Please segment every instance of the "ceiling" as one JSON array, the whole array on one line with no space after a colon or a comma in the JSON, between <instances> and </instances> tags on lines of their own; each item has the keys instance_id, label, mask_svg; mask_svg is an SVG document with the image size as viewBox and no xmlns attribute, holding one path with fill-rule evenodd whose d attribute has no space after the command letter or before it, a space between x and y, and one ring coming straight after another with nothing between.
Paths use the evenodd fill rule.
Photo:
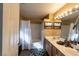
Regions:
<instances>
[{"instance_id":1,"label":"ceiling","mask_svg":"<svg viewBox=\"0 0 79 59\"><path fill-rule=\"evenodd\" d=\"M25 19L41 19L46 16L46 15L50 13L54 13L66 4L67 3L24 3L20 4L20 11L22 16L25 17L27 18Z\"/></svg>"}]
</instances>

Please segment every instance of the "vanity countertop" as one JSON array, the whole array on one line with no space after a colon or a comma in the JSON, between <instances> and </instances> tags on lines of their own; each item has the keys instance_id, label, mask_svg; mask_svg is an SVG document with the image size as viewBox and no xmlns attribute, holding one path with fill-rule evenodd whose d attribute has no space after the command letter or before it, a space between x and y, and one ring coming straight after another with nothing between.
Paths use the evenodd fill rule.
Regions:
<instances>
[{"instance_id":1,"label":"vanity countertop","mask_svg":"<svg viewBox=\"0 0 79 59\"><path fill-rule=\"evenodd\" d=\"M61 52L66 56L79 56L79 52L78 51L74 49L69 47L66 47L63 45L56 44L58 43L56 42L60 40L57 38L53 39L53 36L45 36L46 41L47 40L54 46ZM61 37L60 39L62 39Z\"/></svg>"}]
</instances>

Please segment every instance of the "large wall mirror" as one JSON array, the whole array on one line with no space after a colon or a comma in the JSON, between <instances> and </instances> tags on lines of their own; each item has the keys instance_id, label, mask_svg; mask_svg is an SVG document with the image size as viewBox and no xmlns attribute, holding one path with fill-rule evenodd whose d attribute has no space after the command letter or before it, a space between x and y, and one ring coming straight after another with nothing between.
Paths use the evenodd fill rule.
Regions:
<instances>
[{"instance_id":1,"label":"large wall mirror","mask_svg":"<svg viewBox=\"0 0 79 59\"><path fill-rule=\"evenodd\" d=\"M71 36L70 34L71 38L70 38L73 42L75 39L78 43L79 41L79 16L74 23L71 31Z\"/></svg>"}]
</instances>

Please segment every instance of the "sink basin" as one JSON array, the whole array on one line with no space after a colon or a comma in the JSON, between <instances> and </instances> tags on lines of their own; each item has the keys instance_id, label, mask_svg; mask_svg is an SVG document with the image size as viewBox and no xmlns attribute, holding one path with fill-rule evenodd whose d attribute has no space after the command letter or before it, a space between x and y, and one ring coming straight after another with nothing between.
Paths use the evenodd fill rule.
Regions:
<instances>
[{"instance_id":1,"label":"sink basin","mask_svg":"<svg viewBox=\"0 0 79 59\"><path fill-rule=\"evenodd\" d=\"M66 44L65 43L61 41L57 41L57 44L62 45Z\"/></svg>"}]
</instances>

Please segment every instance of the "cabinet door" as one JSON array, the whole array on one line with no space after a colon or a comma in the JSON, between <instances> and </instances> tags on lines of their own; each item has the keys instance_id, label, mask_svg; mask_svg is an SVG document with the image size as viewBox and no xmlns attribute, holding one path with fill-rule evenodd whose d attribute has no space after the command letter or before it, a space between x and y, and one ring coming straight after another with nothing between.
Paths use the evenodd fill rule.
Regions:
<instances>
[{"instance_id":1,"label":"cabinet door","mask_svg":"<svg viewBox=\"0 0 79 59\"><path fill-rule=\"evenodd\" d=\"M45 42L44 47L48 53L50 57L51 56L64 56L64 54L62 53L54 46L47 40L45 38L44 44Z\"/></svg>"},{"instance_id":2,"label":"cabinet door","mask_svg":"<svg viewBox=\"0 0 79 59\"><path fill-rule=\"evenodd\" d=\"M52 50L51 50L52 52L52 56L64 56L64 54L59 51L56 47L52 45Z\"/></svg>"},{"instance_id":3,"label":"cabinet door","mask_svg":"<svg viewBox=\"0 0 79 59\"><path fill-rule=\"evenodd\" d=\"M51 55L51 43L46 40L45 41L45 48L49 55L50 57Z\"/></svg>"},{"instance_id":4,"label":"cabinet door","mask_svg":"<svg viewBox=\"0 0 79 59\"><path fill-rule=\"evenodd\" d=\"M64 56L63 52L62 54L57 48L57 56Z\"/></svg>"},{"instance_id":5,"label":"cabinet door","mask_svg":"<svg viewBox=\"0 0 79 59\"><path fill-rule=\"evenodd\" d=\"M51 57L52 53L51 55L51 47L52 49L51 44L51 43L48 42L48 53Z\"/></svg>"},{"instance_id":6,"label":"cabinet door","mask_svg":"<svg viewBox=\"0 0 79 59\"><path fill-rule=\"evenodd\" d=\"M56 56L57 54L57 50L52 44L52 51L51 49L52 53L52 56Z\"/></svg>"}]
</instances>

